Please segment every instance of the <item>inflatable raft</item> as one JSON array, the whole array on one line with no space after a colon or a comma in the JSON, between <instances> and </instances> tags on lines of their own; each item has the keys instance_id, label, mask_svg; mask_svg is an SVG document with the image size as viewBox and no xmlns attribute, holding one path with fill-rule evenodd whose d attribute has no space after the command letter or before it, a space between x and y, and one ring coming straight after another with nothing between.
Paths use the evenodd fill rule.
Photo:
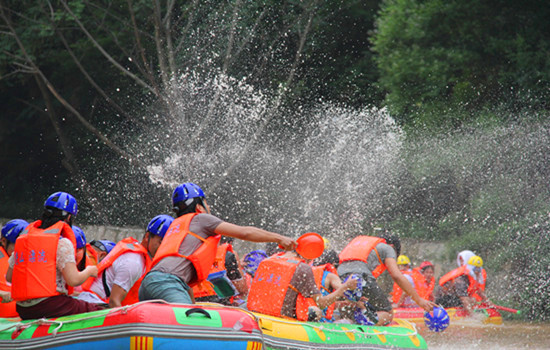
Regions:
<instances>
[{"instance_id":1,"label":"inflatable raft","mask_svg":"<svg viewBox=\"0 0 550 350\"><path fill-rule=\"evenodd\" d=\"M485 324L493 324L498 325L502 324L502 317L500 313L497 309L488 307L482 304L475 307L473 317L469 315L465 309L461 307L445 308L450 318L450 325L457 321L464 320L479 320ZM413 322L417 325L424 325L424 310L420 308L398 308L394 310L394 319L409 320L407 321Z\"/></svg>"},{"instance_id":2,"label":"inflatable raft","mask_svg":"<svg viewBox=\"0 0 550 350\"><path fill-rule=\"evenodd\" d=\"M426 349L427 345L424 340L408 322L398 323L390 327L377 327L342 324L307 323L251 313L242 309L209 304L203 305L186 305L151 302L141 302L134 305L53 319L44 319L18 322L6 319L0 320L0 349L114 349L150 350L157 349L221 349L226 350L241 349L245 350L288 349L386 349L392 348L411 349Z\"/></svg>"}]
</instances>

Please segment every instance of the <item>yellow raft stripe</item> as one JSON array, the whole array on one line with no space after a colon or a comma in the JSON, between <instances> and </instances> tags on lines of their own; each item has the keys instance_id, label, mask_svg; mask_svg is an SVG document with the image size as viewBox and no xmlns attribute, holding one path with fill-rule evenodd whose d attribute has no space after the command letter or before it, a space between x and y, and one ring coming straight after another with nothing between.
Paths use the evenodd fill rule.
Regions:
<instances>
[{"instance_id":1,"label":"yellow raft stripe","mask_svg":"<svg viewBox=\"0 0 550 350\"><path fill-rule=\"evenodd\" d=\"M256 314L261 317L260 325L264 334L275 337L295 340L308 342L310 340L307 331L304 327L299 321L276 318L276 317L259 314Z\"/></svg>"},{"instance_id":2,"label":"yellow raft stripe","mask_svg":"<svg viewBox=\"0 0 550 350\"><path fill-rule=\"evenodd\" d=\"M153 350L153 337L137 336L133 337L131 337L130 342L130 349L133 350Z\"/></svg>"},{"instance_id":3,"label":"yellow raft stripe","mask_svg":"<svg viewBox=\"0 0 550 350\"><path fill-rule=\"evenodd\" d=\"M247 349L245 350L262 350L262 344L259 342L249 341L247 344Z\"/></svg>"}]
</instances>

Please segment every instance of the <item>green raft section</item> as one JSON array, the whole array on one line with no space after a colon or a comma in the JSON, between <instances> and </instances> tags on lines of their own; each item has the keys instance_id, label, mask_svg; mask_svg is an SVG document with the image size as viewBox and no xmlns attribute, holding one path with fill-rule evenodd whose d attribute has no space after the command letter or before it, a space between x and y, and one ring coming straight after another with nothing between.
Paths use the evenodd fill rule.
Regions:
<instances>
[{"instance_id":1,"label":"green raft section","mask_svg":"<svg viewBox=\"0 0 550 350\"><path fill-rule=\"evenodd\" d=\"M399 321L387 327L362 326L358 325L303 322L253 313L242 309L213 304L181 305L153 302L142 302L131 306L51 319L20 321L0 319L0 349L57 349L62 350L77 349L120 349L143 350L166 349L214 349L219 348L224 350L307 349L426 349L427 345L423 338L418 334L414 325L406 321Z\"/></svg>"},{"instance_id":2,"label":"green raft section","mask_svg":"<svg viewBox=\"0 0 550 350\"><path fill-rule=\"evenodd\" d=\"M363 326L359 325L305 322L284 319L253 313L258 317L267 349L389 349L428 349L425 341L418 333L414 325L406 321L398 321L387 327Z\"/></svg>"}]
</instances>

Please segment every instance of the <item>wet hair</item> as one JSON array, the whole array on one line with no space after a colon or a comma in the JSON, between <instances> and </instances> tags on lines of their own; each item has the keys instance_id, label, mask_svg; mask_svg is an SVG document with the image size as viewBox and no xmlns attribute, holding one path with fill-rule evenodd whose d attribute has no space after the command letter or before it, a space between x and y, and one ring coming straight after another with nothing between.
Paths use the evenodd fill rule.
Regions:
<instances>
[{"instance_id":1,"label":"wet hair","mask_svg":"<svg viewBox=\"0 0 550 350\"><path fill-rule=\"evenodd\" d=\"M196 212L196 206L199 204L203 206L204 207L203 197L193 197L195 198L191 198L191 202L187 206L186 201L182 201L178 203L173 207L173 211L176 213L177 217L190 213L192 213Z\"/></svg>"},{"instance_id":2,"label":"wet hair","mask_svg":"<svg viewBox=\"0 0 550 350\"><path fill-rule=\"evenodd\" d=\"M389 233L390 232L385 232L379 235L379 237L385 239L388 245L393 244L394 248L396 252L397 256L399 256L401 252L401 245L399 237L397 235Z\"/></svg>"},{"instance_id":3,"label":"wet hair","mask_svg":"<svg viewBox=\"0 0 550 350\"><path fill-rule=\"evenodd\" d=\"M51 226L60 221L65 221L70 214L62 210L56 208L50 207L46 207L43 212L41 220L42 222L39 228L45 229ZM67 223L72 227L73 218L72 214L70 219Z\"/></svg>"},{"instance_id":4,"label":"wet hair","mask_svg":"<svg viewBox=\"0 0 550 350\"><path fill-rule=\"evenodd\" d=\"M339 258L338 254L335 250L331 249L329 250L325 250L321 256L314 261L314 265L317 266L327 264L331 264L336 268L338 267L339 263Z\"/></svg>"}]
</instances>

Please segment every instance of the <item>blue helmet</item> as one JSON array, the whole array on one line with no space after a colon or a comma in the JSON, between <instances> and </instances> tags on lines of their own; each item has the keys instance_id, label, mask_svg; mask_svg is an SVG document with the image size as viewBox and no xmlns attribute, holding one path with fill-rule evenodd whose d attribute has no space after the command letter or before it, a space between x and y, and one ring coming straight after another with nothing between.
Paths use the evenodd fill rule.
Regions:
<instances>
[{"instance_id":1,"label":"blue helmet","mask_svg":"<svg viewBox=\"0 0 550 350\"><path fill-rule=\"evenodd\" d=\"M185 201L187 205L191 204L190 199L195 198L204 198L205 195L202 189L198 185L188 182L190 183L185 183L180 185L174 189L172 196L172 202L174 206L183 201Z\"/></svg>"},{"instance_id":2,"label":"blue helmet","mask_svg":"<svg viewBox=\"0 0 550 350\"><path fill-rule=\"evenodd\" d=\"M86 237L83 231L80 227L76 226L73 226L72 228L75 235L77 245L77 249L79 249L85 247L87 242Z\"/></svg>"},{"instance_id":3,"label":"blue helmet","mask_svg":"<svg viewBox=\"0 0 550 350\"><path fill-rule=\"evenodd\" d=\"M14 219L5 224L3 228L2 226L1 233L2 237L6 238L9 242L14 243L19 235L29 224L27 221L20 219Z\"/></svg>"},{"instance_id":4,"label":"blue helmet","mask_svg":"<svg viewBox=\"0 0 550 350\"><path fill-rule=\"evenodd\" d=\"M344 295L348 300L353 301L359 301L363 294L362 290L365 285L366 287L366 281L361 277L355 274L352 274L347 277L343 282L345 282L351 278L357 280L357 285L355 289L353 290L345 290Z\"/></svg>"},{"instance_id":5,"label":"blue helmet","mask_svg":"<svg viewBox=\"0 0 550 350\"><path fill-rule=\"evenodd\" d=\"M162 238L163 238L172 222L173 222L174 218L168 215L158 215L152 219L149 223L147 227L147 232L149 232Z\"/></svg>"},{"instance_id":6,"label":"blue helmet","mask_svg":"<svg viewBox=\"0 0 550 350\"><path fill-rule=\"evenodd\" d=\"M110 253L113 248L115 247L116 243L112 241L108 240L99 240L105 248L105 251L108 253Z\"/></svg>"},{"instance_id":7,"label":"blue helmet","mask_svg":"<svg viewBox=\"0 0 550 350\"><path fill-rule=\"evenodd\" d=\"M76 199L71 195L65 192L56 192L48 197L44 204L45 208L52 207L64 211L76 216L78 212L78 208Z\"/></svg>"},{"instance_id":8,"label":"blue helmet","mask_svg":"<svg viewBox=\"0 0 550 350\"><path fill-rule=\"evenodd\" d=\"M424 320L427 327L432 331L437 332L444 331L449 325L450 320L446 310L440 307L434 307L432 312L428 313L427 311L424 315Z\"/></svg>"},{"instance_id":9,"label":"blue helmet","mask_svg":"<svg viewBox=\"0 0 550 350\"><path fill-rule=\"evenodd\" d=\"M245 272L246 272L253 276L259 265L261 261L262 261L268 257L266 252L263 250L254 250L245 255L243 259Z\"/></svg>"}]
</instances>

